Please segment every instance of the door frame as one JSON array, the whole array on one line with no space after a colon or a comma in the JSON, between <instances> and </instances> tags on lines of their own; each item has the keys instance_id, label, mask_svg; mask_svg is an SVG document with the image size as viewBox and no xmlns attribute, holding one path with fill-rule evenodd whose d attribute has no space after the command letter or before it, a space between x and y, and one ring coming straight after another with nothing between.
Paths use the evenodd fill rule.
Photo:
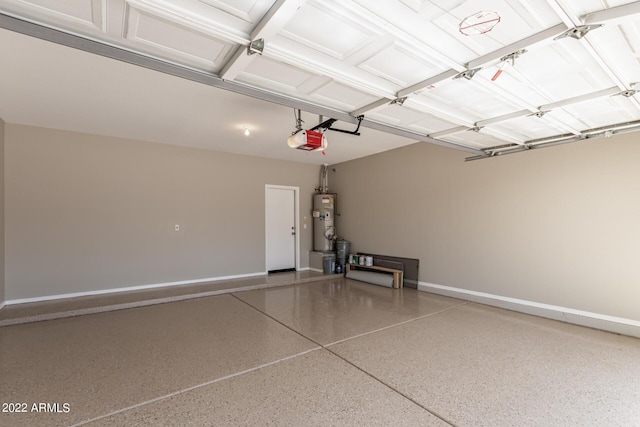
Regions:
<instances>
[{"instance_id":1,"label":"door frame","mask_svg":"<svg viewBox=\"0 0 640 427\"><path fill-rule=\"evenodd\" d=\"M265 272L268 273L268 252L269 244L268 239L269 223L269 219L267 210L269 193L269 189L293 190L294 194L294 217L295 237L294 241L295 251L295 265L294 267L296 271L300 271L300 238L299 215L299 187L278 185L265 184L265 208L264 212L265 220Z\"/></svg>"}]
</instances>

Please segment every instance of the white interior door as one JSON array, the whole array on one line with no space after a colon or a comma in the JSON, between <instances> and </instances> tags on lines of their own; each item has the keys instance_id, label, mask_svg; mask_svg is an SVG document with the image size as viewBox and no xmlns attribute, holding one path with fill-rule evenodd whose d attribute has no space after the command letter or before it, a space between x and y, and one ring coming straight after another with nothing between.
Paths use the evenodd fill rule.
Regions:
<instances>
[{"instance_id":1,"label":"white interior door","mask_svg":"<svg viewBox=\"0 0 640 427\"><path fill-rule=\"evenodd\" d=\"M297 196L296 187L266 186L266 263L267 271L290 269L296 269L297 251L297 224L296 224Z\"/></svg>"}]
</instances>

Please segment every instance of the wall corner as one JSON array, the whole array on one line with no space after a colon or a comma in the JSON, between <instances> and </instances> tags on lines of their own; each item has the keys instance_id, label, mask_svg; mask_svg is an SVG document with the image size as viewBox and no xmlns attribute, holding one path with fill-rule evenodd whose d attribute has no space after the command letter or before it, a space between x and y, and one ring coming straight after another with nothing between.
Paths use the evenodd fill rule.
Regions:
<instances>
[{"instance_id":1,"label":"wall corner","mask_svg":"<svg viewBox=\"0 0 640 427\"><path fill-rule=\"evenodd\" d=\"M0 117L0 309L4 308L5 302L5 237L4 239L5 227L4 203L5 197L4 185L5 169L5 123Z\"/></svg>"}]
</instances>

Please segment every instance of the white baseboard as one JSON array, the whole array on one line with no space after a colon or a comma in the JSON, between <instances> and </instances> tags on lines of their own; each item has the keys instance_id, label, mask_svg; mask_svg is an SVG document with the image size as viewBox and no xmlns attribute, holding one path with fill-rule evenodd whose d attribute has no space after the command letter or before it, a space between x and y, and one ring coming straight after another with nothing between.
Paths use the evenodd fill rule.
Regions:
<instances>
[{"instance_id":1,"label":"white baseboard","mask_svg":"<svg viewBox=\"0 0 640 427\"><path fill-rule=\"evenodd\" d=\"M5 307L6 303L6 301L5 303L4 301L0 303L0 310Z\"/></svg>"},{"instance_id":2,"label":"white baseboard","mask_svg":"<svg viewBox=\"0 0 640 427\"><path fill-rule=\"evenodd\" d=\"M418 282L418 290L480 303L519 312L538 316L569 323L640 338L640 321L622 318L584 311L512 298L480 292L422 282Z\"/></svg>"},{"instance_id":3,"label":"white baseboard","mask_svg":"<svg viewBox=\"0 0 640 427\"><path fill-rule=\"evenodd\" d=\"M312 271L317 272L323 273L324 272L323 269L318 269L309 267L308 270Z\"/></svg>"},{"instance_id":4,"label":"white baseboard","mask_svg":"<svg viewBox=\"0 0 640 427\"><path fill-rule=\"evenodd\" d=\"M246 274L215 277L162 283L143 285L128 287L116 288L82 292L44 296L38 297L8 300L3 304L10 305L48 301L62 299L81 297L133 291L175 286L213 282L227 280L253 277L267 275L266 271Z\"/></svg>"}]
</instances>

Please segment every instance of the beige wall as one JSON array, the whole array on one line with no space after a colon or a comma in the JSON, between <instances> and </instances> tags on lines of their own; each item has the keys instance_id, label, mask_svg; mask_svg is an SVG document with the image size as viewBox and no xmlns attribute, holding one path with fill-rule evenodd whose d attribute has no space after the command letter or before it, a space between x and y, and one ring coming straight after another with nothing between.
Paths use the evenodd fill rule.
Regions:
<instances>
[{"instance_id":1,"label":"beige wall","mask_svg":"<svg viewBox=\"0 0 640 427\"><path fill-rule=\"evenodd\" d=\"M4 214L4 199L5 195L4 184L4 174L5 168L4 163L5 141L5 123L0 117L0 306L4 305L5 297L5 246L4 231L5 227Z\"/></svg>"},{"instance_id":2,"label":"beige wall","mask_svg":"<svg viewBox=\"0 0 640 427\"><path fill-rule=\"evenodd\" d=\"M300 216L310 216L312 191L317 185L319 170L318 166L68 132L6 124L6 299L11 300L207 278L265 272L265 184L300 186ZM307 267L312 235L310 229L301 230L301 267ZM181 226L179 233L174 231L175 223Z\"/></svg>"},{"instance_id":3,"label":"beige wall","mask_svg":"<svg viewBox=\"0 0 640 427\"><path fill-rule=\"evenodd\" d=\"M339 194L341 216L338 220L339 234L352 241L352 250L416 258L420 258L420 281L640 321L640 269L637 264L640 250L640 179L638 134L628 134L606 139L599 139L479 161L464 163L465 153L421 143L366 158L332 166L330 177L331 189Z\"/></svg>"}]
</instances>

